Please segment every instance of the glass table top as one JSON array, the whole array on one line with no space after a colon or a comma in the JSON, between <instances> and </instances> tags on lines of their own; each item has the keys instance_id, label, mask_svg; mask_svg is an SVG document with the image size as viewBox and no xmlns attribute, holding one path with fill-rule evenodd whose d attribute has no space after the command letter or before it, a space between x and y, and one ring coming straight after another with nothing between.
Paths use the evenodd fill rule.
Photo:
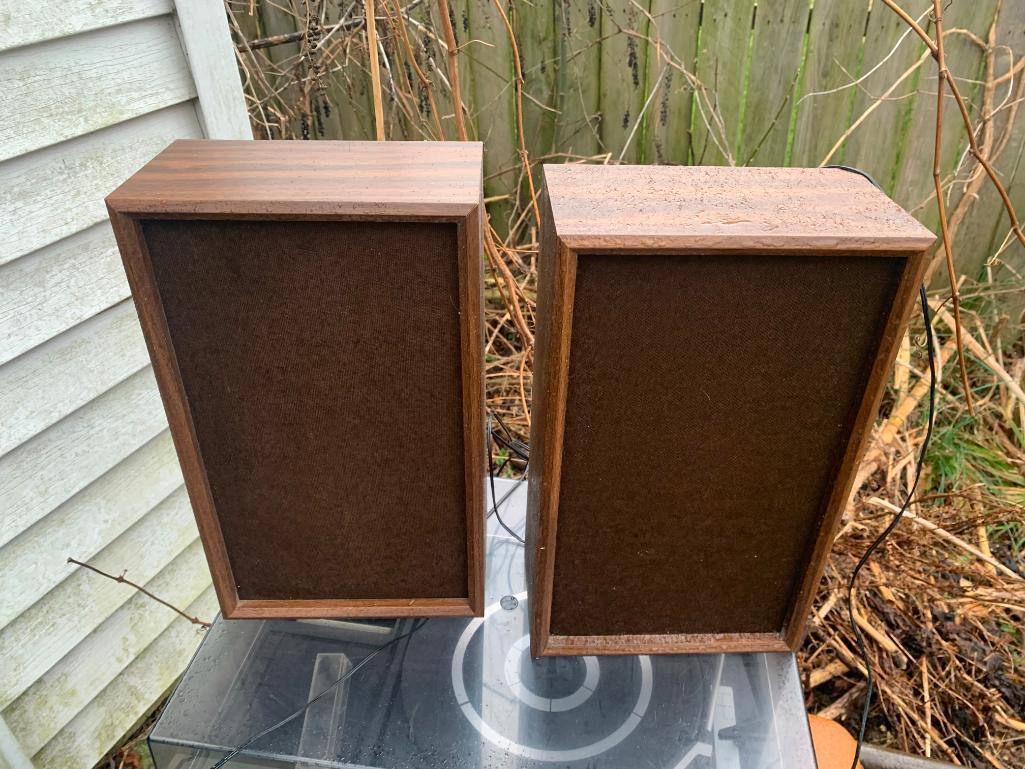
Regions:
<instances>
[{"instance_id":1,"label":"glass table top","mask_svg":"<svg viewBox=\"0 0 1025 769\"><path fill-rule=\"evenodd\" d=\"M150 744L158 769L208 769L234 747L290 715L316 695L325 694L290 722L257 740L228 763L227 767L373 767L381 769L815 769L798 671L792 654L725 654L530 658L523 547L504 531L492 515L488 522L486 610L484 618L356 621L215 621L151 733ZM526 484L496 481L502 519L515 530L523 531ZM341 684L331 686L366 656L385 648Z\"/></svg>"}]
</instances>

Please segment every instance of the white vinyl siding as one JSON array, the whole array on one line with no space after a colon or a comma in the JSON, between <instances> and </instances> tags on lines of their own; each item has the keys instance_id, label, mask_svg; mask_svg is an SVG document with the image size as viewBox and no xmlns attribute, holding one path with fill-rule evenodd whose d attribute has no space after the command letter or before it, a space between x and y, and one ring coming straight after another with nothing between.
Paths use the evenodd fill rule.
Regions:
<instances>
[{"instance_id":1,"label":"white vinyl siding","mask_svg":"<svg viewBox=\"0 0 1025 769\"><path fill-rule=\"evenodd\" d=\"M102 198L175 138L252 138L222 4L208 0L46 0L38 4L0 0L0 110L5 128L0 134L0 461L0 769L89 769L142 719L181 672L201 638L196 626L130 588L66 563L69 556L126 576L193 614L212 619L216 602L136 315Z\"/></svg>"}]
</instances>

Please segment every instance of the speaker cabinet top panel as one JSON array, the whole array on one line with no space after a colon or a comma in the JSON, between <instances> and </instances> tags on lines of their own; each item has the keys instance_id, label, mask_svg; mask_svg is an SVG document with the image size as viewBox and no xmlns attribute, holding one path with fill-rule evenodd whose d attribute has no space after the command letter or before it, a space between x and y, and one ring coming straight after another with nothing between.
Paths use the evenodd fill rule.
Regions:
<instances>
[{"instance_id":1,"label":"speaker cabinet top panel","mask_svg":"<svg viewBox=\"0 0 1025 769\"><path fill-rule=\"evenodd\" d=\"M381 215L435 218L466 216L481 201L482 143L476 142L235 141L177 140L108 197L110 207L125 214L166 214L227 215L242 213L265 215L337 216L377 218Z\"/></svg>"},{"instance_id":2,"label":"speaker cabinet top panel","mask_svg":"<svg viewBox=\"0 0 1025 769\"><path fill-rule=\"evenodd\" d=\"M575 251L623 250L656 248L698 251L784 252L803 251L919 251L932 245L935 236L861 175L841 169L656 166L545 165L544 172L554 226L563 245Z\"/></svg>"}]
</instances>

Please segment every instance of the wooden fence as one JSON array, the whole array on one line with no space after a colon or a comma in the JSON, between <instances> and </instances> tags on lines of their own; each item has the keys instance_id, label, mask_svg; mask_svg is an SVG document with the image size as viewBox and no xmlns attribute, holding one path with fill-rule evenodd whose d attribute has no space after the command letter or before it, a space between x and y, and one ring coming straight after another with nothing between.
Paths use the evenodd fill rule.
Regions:
<instances>
[{"instance_id":1,"label":"wooden fence","mask_svg":"<svg viewBox=\"0 0 1025 769\"><path fill-rule=\"evenodd\" d=\"M505 203L523 190L514 40L522 67L522 138L532 164L592 157L607 162L810 166L841 162L863 168L926 224L936 230L932 169L937 71L923 44L881 0L568 0L552 3L536 0L451 0L450 7L468 134L486 142L486 194L493 199L492 222L505 233L517 208ZM229 0L254 123L267 137L374 138L374 116L362 3L332 5L306 0ZM949 66L970 103L977 133L1020 211L1025 209L1025 119L1015 119L1025 92L1025 0L953 0L943 13ZM444 31L436 0L376 0L386 134L391 139L457 137ZM1010 224L990 183L979 177L955 103L947 100L943 160L960 271L977 278L994 253L1020 268L1025 253L1007 238ZM930 0L906 0L905 9L931 31Z\"/></svg>"}]
</instances>

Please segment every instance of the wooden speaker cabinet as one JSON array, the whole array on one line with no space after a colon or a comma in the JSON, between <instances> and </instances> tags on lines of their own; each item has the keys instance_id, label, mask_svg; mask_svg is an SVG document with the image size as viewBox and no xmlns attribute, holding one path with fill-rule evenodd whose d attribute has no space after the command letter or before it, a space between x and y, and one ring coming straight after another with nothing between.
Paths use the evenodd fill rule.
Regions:
<instances>
[{"instance_id":1,"label":"wooden speaker cabinet","mask_svg":"<svg viewBox=\"0 0 1025 769\"><path fill-rule=\"evenodd\" d=\"M528 528L532 650L535 655L796 650L814 593L917 291L934 236L861 176L837 169L568 166L545 166L532 420Z\"/></svg>"},{"instance_id":2,"label":"wooden speaker cabinet","mask_svg":"<svg viewBox=\"0 0 1025 769\"><path fill-rule=\"evenodd\" d=\"M483 607L484 454L481 235L482 146L478 143L176 141L106 199L224 617L372 617L480 615Z\"/></svg>"}]
</instances>

